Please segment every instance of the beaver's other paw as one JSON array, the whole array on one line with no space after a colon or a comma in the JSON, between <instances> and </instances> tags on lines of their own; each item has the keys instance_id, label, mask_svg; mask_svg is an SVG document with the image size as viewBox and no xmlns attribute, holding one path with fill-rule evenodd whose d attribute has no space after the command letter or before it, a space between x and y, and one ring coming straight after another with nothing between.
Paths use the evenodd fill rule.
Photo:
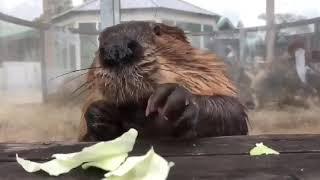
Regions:
<instances>
[{"instance_id":1,"label":"beaver's other paw","mask_svg":"<svg viewBox=\"0 0 320 180\"><path fill-rule=\"evenodd\" d=\"M148 104L146 110L146 117L152 114L156 114L160 116L165 120L170 121L175 129L174 134L175 136L188 138L196 136L195 129L198 119L199 112L199 108L198 104L194 100L193 94L183 87L176 84L163 84L158 87L148 100Z\"/></svg>"},{"instance_id":2,"label":"beaver's other paw","mask_svg":"<svg viewBox=\"0 0 320 180\"><path fill-rule=\"evenodd\" d=\"M113 139L121 135L122 132L119 124L117 120L120 117L117 117L119 113L118 114L118 109L110 105L103 101L98 101L94 102L88 107L86 113L85 111L84 117L86 121L88 131L86 136L90 137L90 140L98 141L109 140Z\"/></svg>"}]
</instances>

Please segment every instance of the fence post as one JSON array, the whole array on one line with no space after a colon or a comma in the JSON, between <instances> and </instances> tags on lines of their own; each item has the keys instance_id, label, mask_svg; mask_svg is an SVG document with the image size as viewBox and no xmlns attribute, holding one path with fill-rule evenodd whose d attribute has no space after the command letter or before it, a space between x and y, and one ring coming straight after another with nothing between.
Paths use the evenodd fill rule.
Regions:
<instances>
[{"instance_id":1,"label":"fence post","mask_svg":"<svg viewBox=\"0 0 320 180\"><path fill-rule=\"evenodd\" d=\"M320 22L316 22L314 25L314 32L315 36L314 41L315 43L313 44L315 49L318 50L320 50Z\"/></svg>"},{"instance_id":2,"label":"fence post","mask_svg":"<svg viewBox=\"0 0 320 180\"><path fill-rule=\"evenodd\" d=\"M275 37L275 30L274 21L275 17L274 8L275 10L274 0L266 0L266 11L267 25L266 42L266 50L267 54L266 58L266 62L270 63L274 59L274 55Z\"/></svg>"},{"instance_id":3,"label":"fence post","mask_svg":"<svg viewBox=\"0 0 320 180\"><path fill-rule=\"evenodd\" d=\"M239 33L239 56L240 64L243 64L245 61L245 54L246 38L246 32L244 28L240 28Z\"/></svg>"},{"instance_id":4,"label":"fence post","mask_svg":"<svg viewBox=\"0 0 320 180\"><path fill-rule=\"evenodd\" d=\"M120 0L101 0L100 7L100 8L101 28L103 29L120 23L120 8L121 10L120 4Z\"/></svg>"},{"instance_id":5,"label":"fence post","mask_svg":"<svg viewBox=\"0 0 320 180\"><path fill-rule=\"evenodd\" d=\"M42 99L43 103L47 103L48 92L47 85L47 69L46 62L47 64L46 58L46 54L47 48L46 48L48 44L46 42L46 34L45 29L40 29L40 51L41 75L41 83L42 95Z\"/></svg>"}]
</instances>

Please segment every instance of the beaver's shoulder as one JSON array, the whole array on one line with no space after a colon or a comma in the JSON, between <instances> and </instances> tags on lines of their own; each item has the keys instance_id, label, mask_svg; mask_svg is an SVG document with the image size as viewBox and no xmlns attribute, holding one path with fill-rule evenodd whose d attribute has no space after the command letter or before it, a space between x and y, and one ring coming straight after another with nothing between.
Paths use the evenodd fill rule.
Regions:
<instances>
[{"instance_id":1,"label":"beaver's shoulder","mask_svg":"<svg viewBox=\"0 0 320 180\"><path fill-rule=\"evenodd\" d=\"M193 47L188 43L182 41L170 39L161 39L156 42L159 49L156 55L159 68L157 74L156 72L153 76L158 83L177 83L183 85L193 93L203 95L220 95L235 96L237 92L236 88L228 75L224 61L215 54L208 51L198 49Z\"/></svg>"}]
</instances>

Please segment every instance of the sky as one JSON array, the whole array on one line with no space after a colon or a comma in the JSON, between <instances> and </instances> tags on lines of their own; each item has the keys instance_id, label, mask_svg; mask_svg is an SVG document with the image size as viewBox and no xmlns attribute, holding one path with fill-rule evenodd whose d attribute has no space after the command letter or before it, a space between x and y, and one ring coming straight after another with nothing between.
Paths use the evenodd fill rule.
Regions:
<instances>
[{"instance_id":1,"label":"sky","mask_svg":"<svg viewBox=\"0 0 320 180\"><path fill-rule=\"evenodd\" d=\"M265 12L265 0L184 0L186 1L208 10L229 18L236 26L239 20L241 20L245 27L264 25L264 21L258 19L257 17L261 14ZM16 16L20 18L31 20L39 16L42 12L42 0L0 0L0 12L1 12ZM320 0L275 0L275 9L276 13L293 13L311 18L320 16ZM82 0L73 0L73 4L77 5L81 4Z\"/></svg>"},{"instance_id":2,"label":"sky","mask_svg":"<svg viewBox=\"0 0 320 180\"><path fill-rule=\"evenodd\" d=\"M240 19L246 27L264 25L265 22L257 18L260 14L265 13L266 9L266 0L184 0L194 4L198 6L216 13L229 18L236 26ZM293 13L305 16L311 18L320 16L320 0L275 0L275 13Z\"/></svg>"}]
</instances>

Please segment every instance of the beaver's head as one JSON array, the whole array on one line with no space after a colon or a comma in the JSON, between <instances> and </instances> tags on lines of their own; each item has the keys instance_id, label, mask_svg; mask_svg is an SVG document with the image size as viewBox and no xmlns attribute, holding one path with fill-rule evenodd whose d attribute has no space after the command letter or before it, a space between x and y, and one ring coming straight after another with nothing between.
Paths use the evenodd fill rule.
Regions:
<instances>
[{"instance_id":1,"label":"beaver's head","mask_svg":"<svg viewBox=\"0 0 320 180\"><path fill-rule=\"evenodd\" d=\"M94 85L107 100L117 103L139 102L149 97L156 85L163 83L177 83L185 87L194 93L210 95L215 94L226 94L230 95L234 94L234 89L232 85L224 74L223 63L216 58L213 54L205 53L193 48L188 41L183 31L178 28L165 25L161 23L133 21L113 26L105 29L100 33L99 40L99 46L93 66L102 68L92 69L89 80L94 82Z\"/></svg>"}]
</instances>

